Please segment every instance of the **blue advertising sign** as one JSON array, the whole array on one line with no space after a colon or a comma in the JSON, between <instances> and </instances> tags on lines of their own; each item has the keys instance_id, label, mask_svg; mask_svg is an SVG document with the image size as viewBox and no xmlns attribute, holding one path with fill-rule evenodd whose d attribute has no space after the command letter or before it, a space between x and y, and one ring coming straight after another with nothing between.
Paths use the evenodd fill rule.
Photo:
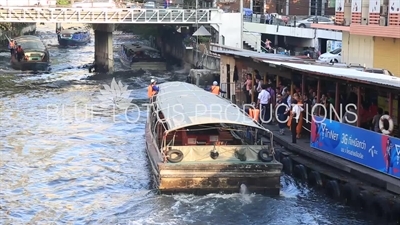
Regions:
<instances>
[{"instance_id":1,"label":"blue advertising sign","mask_svg":"<svg viewBox=\"0 0 400 225\"><path fill-rule=\"evenodd\" d=\"M400 139L349 125L315 116L311 126L311 135L310 146L314 148L334 155L362 165L395 177L400 179Z\"/></svg>"}]
</instances>

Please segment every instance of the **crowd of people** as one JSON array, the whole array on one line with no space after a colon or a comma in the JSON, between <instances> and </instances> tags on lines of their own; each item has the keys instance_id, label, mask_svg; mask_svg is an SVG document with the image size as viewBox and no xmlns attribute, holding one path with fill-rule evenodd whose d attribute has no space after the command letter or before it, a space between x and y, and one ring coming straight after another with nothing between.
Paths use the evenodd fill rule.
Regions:
<instances>
[{"instance_id":1,"label":"crowd of people","mask_svg":"<svg viewBox=\"0 0 400 225\"><path fill-rule=\"evenodd\" d=\"M339 103L342 110L335 109L336 101L334 92L321 92L319 100L316 92L316 88L311 85L307 85L306 90L302 93L300 86L293 85L293 87L284 84L280 82L278 84L270 79L266 79L266 83L256 71L255 80L252 81L252 74L247 74L242 89L245 96L245 103L253 105L260 110L260 122L264 124L270 124L275 123L279 126L281 135L285 135L285 131L289 126L292 136L292 142L296 144L296 139L300 138L304 130L311 131L311 123L313 114L321 116L327 119L338 120L341 118L341 122L346 123L350 125L357 126L357 110L355 106L357 105L357 96L353 91L346 96L339 94ZM376 101L371 101L365 100L366 96L361 96L362 102L359 114L360 116L360 126L365 129L380 132L379 123L381 116L390 114L382 109L377 107ZM388 121L384 121L384 127L386 130L389 126ZM333 110L338 111L339 118L333 113Z\"/></svg>"}]
</instances>

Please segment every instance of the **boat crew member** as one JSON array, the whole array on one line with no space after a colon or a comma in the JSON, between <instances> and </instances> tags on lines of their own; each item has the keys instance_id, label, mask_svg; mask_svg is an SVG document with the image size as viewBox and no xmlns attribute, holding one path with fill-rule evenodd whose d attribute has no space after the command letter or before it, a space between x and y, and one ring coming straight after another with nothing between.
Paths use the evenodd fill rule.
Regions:
<instances>
[{"instance_id":1,"label":"boat crew member","mask_svg":"<svg viewBox=\"0 0 400 225\"><path fill-rule=\"evenodd\" d=\"M17 50L16 48L17 55L17 59L19 62L23 59L25 55L24 56L24 51L21 46L22 45L18 45Z\"/></svg>"},{"instance_id":2,"label":"boat crew member","mask_svg":"<svg viewBox=\"0 0 400 225\"><path fill-rule=\"evenodd\" d=\"M155 79L151 79L151 82L149 86L148 87L148 98L151 98L159 92L159 89L157 85L156 87L156 81Z\"/></svg>"},{"instance_id":3,"label":"boat crew member","mask_svg":"<svg viewBox=\"0 0 400 225\"><path fill-rule=\"evenodd\" d=\"M214 95L219 95L221 93L227 93L224 91L222 91L218 85L218 82L216 81L214 81L213 84L210 89L211 93L216 94Z\"/></svg>"},{"instance_id":4,"label":"boat crew member","mask_svg":"<svg viewBox=\"0 0 400 225\"><path fill-rule=\"evenodd\" d=\"M12 56L13 56L15 51L16 45L16 44L15 40L11 39L9 42L9 46L8 47L10 51L11 55Z\"/></svg>"}]
</instances>

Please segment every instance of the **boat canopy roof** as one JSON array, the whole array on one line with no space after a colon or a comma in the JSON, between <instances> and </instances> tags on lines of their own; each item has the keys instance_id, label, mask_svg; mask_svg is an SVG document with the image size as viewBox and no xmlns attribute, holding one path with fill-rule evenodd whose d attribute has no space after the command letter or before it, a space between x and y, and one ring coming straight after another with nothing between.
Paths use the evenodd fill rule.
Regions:
<instances>
[{"instance_id":1,"label":"boat canopy roof","mask_svg":"<svg viewBox=\"0 0 400 225\"><path fill-rule=\"evenodd\" d=\"M59 33L64 34L72 34L80 32L84 33L89 31L88 30L88 29L81 27L71 27L61 30L61 32Z\"/></svg>"},{"instance_id":2,"label":"boat canopy roof","mask_svg":"<svg viewBox=\"0 0 400 225\"><path fill-rule=\"evenodd\" d=\"M254 121L249 117L237 106L227 100L215 95L196 86L195 85L183 82L170 82L159 85L160 90L156 97L155 103L157 112L162 112L164 117L163 121L167 124L167 132L191 126L213 124L233 124L246 126L260 129L267 130L259 124Z\"/></svg>"},{"instance_id":3,"label":"boat canopy roof","mask_svg":"<svg viewBox=\"0 0 400 225\"><path fill-rule=\"evenodd\" d=\"M25 50L23 51L29 50L46 51L46 48L40 38L32 35L24 35L26 36L21 36L13 39L17 42L17 45L21 45L21 47Z\"/></svg>"},{"instance_id":4,"label":"boat canopy roof","mask_svg":"<svg viewBox=\"0 0 400 225\"><path fill-rule=\"evenodd\" d=\"M152 51L159 52L158 50L148 46L145 46L133 43L134 44L122 44L122 46L126 48L128 50L132 50L133 52L146 51Z\"/></svg>"}]
</instances>

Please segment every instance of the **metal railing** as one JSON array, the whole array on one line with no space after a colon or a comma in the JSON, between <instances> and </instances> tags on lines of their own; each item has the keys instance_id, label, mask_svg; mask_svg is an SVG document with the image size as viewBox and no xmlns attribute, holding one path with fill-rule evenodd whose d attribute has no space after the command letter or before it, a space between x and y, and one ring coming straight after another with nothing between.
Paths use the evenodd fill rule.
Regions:
<instances>
[{"instance_id":1,"label":"metal railing","mask_svg":"<svg viewBox=\"0 0 400 225\"><path fill-rule=\"evenodd\" d=\"M118 23L133 24L131 23L148 24L155 24L159 23L164 24L201 24L220 23L219 18L216 14L223 13L221 10L213 9L199 9L195 10L177 9L132 9L110 8L60 8L38 7L4 7L0 6L0 20L3 22L67 22L94 23L107 23L111 24Z\"/></svg>"}]
</instances>

